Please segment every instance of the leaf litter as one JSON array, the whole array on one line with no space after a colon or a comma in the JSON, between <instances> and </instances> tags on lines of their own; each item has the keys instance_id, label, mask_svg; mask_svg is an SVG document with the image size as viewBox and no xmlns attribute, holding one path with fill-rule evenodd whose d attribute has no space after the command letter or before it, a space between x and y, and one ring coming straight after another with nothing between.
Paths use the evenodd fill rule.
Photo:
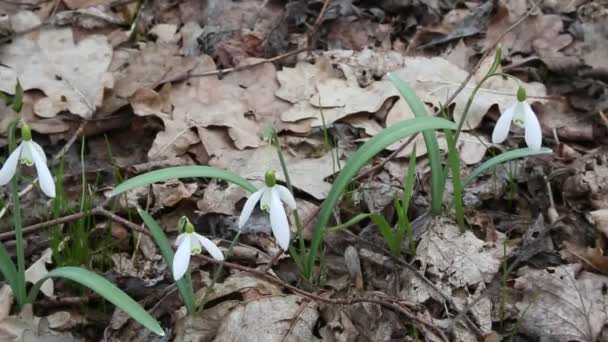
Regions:
<instances>
[{"instance_id":1,"label":"leaf litter","mask_svg":"<svg viewBox=\"0 0 608 342\"><path fill-rule=\"evenodd\" d=\"M358 1L322 1L278 2L264 1L236 2L206 1L206 7L193 0L172 4L151 0L147 6L101 1L62 1L56 7L2 4L0 8L7 16L7 35L18 33L1 46L0 90L12 95L17 78L25 91L23 112L16 114L7 106L0 107L0 146L5 146L7 124L20 115L57 151L83 121L97 133L86 133L88 158L104 155L108 159L86 168L98 177L94 186L102 195L122 177L170 165L208 165L230 170L261 186L266 168L282 170L274 150L262 139L266 127L276 128L286 156L288 170L305 223L314 219L334 179L355 148L394 123L413 118L413 114L384 74L390 71L409 82L434 116L472 71L472 76L447 109L457 122L471 92L492 64L493 55L480 59L499 37L504 60L499 70L518 76L520 83L505 77L492 77L479 90L457 143L464 174L498 151L487 139L499 113L512 104L519 86L524 85L542 124L545 139L560 155L530 160L519 165L521 172L514 176L512 167L500 167L476 181L465 193L470 229L461 234L450 218L435 219L417 228L417 254L404 258L416 271L402 266L386 253L376 227L360 224L350 228L356 239L337 234L326 237L327 287L319 293L329 299L372 297L401 304L432 325L403 322L398 313L376 303L337 305L315 299L231 269L223 271L200 318L189 318L180 309L179 299L170 290L171 276L150 239L119 230L135 243L95 251L96 259L109 252L106 266L99 268L151 308L150 298L159 298L158 315L175 329L174 340L226 341L239 340L392 340L410 335L413 327L428 340L442 340L442 329L455 341L476 341L483 335L559 341L603 341L606 318L604 298L607 201L606 150L608 99L605 71L608 7L600 1L561 2L545 1L536 9L523 0L454 4L381 1L374 6ZM133 208L148 208L170 233L182 212L197 220L197 228L220 238L231 239L246 192L223 182L186 179L159 184L127 193L115 211L125 218ZM394 222L393 197L398 196L413 145L417 152L417 178L409 215L415 223L428 205L428 163L421 135L394 158L353 184L352 203L345 200L335 217L343 220L365 211L380 212ZM6 338L23 338L31 330L38 340L99 337L99 316L82 315L76 306L61 307L62 296L72 293L62 282L47 282L43 290L51 304L36 309L36 315L16 316L11 299L2 299L2 331L18 332ZM536 214L544 212L552 227L546 243L553 247L537 251L505 278L506 303L485 294L502 275L505 258L525 246ZM257 211L252 218L252 229L235 248L234 262L260 270L278 250L261 232L269 232L267 219ZM66 189L75 194L81 190L79 152L73 147L66 155ZM30 254L28 280L34 282L60 261L47 252ZM116 313L109 330L113 339L147 338L147 334ZM297 271L289 255L283 255L269 271L292 284L298 284ZM209 264L198 262L194 288L201 294L210 286ZM475 323L453 323L454 316L473 302L468 319ZM266 63L263 58L272 58L308 45L311 50ZM150 139L133 140L128 148L119 142L119 134L136 137L135 131ZM25 207L41 205L28 195L23 198ZM554 223L548 209L557 210L563 223ZM554 203L549 206L545 185L552 186ZM440 149L446 151L445 137L438 133ZM396 150L403 142L389 146L383 157ZM312 226L305 226L305 238L310 239ZM523 22L506 31L526 14Z\"/></svg>"}]
</instances>

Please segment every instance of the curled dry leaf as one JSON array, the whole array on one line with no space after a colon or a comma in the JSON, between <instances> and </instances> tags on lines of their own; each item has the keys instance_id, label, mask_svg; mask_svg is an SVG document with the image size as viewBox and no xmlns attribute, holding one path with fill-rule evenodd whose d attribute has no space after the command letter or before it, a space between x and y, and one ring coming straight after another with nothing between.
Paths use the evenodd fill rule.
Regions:
<instances>
[{"instance_id":1,"label":"curled dry leaf","mask_svg":"<svg viewBox=\"0 0 608 342\"><path fill-rule=\"evenodd\" d=\"M553 341L566 342L574 340L595 341L608 318L604 290L608 284L608 278L581 270L581 265L571 264L539 270L535 270L528 267L523 268L518 271L519 277L515 281L515 288L522 292L523 298L515 305L520 312L518 325L521 332L536 338L549 338Z\"/></svg>"},{"instance_id":2,"label":"curled dry leaf","mask_svg":"<svg viewBox=\"0 0 608 342\"><path fill-rule=\"evenodd\" d=\"M12 81L3 85L3 90L13 94L17 77L24 90L38 89L44 92L47 97L41 99L36 102L34 109L36 114L45 117L53 117L61 111L67 110L86 119L91 118L97 107L101 105L105 86L111 76L107 72L109 66L112 59L112 49L104 35L92 35L75 44L71 28L42 30L37 38L26 36L20 37L0 51L0 60L9 68L1 68L0 73L8 75L1 78Z\"/></svg>"}]
</instances>

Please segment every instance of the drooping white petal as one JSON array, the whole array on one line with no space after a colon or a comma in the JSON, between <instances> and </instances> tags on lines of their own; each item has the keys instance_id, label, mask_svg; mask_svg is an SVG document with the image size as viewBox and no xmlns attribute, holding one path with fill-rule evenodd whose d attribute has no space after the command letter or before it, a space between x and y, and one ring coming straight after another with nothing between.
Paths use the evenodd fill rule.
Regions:
<instances>
[{"instance_id":1,"label":"drooping white petal","mask_svg":"<svg viewBox=\"0 0 608 342\"><path fill-rule=\"evenodd\" d=\"M281 185L276 185L275 187L280 198L282 202L283 202L287 205L290 210L294 210L296 207L296 202L294 197L290 191L289 190L289 189Z\"/></svg>"},{"instance_id":2,"label":"drooping white petal","mask_svg":"<svg viewBox=\"0 0 608 342\"><path fill-rule=\"evenodd\" d=\"M179 245L177 250L174 256L173 263L172 267L174 280L178 280L182 278L186 272L188 268L190 259L191 251L191 239L190 234L184 234L184 237Z\"/></svg>"},{"instance_id":3,"label":"drooping white petal","mask_svg":"<svg viewBox=\"0 0 608 342\"><path fill-rule=\"evenodd\" d=\"M55 182L46 163L46 158L42 150L43 149L37 150L37 149L32 141L26 142L24 144L24 151L28 149L30 153L36 168L39 179L39 183L42 190L48 197L54 198L56 194L55 186ZM42 155L41 156L40 151L42 151Z\"/></svg>"},{"instance_id":4,"label":"drooping white petal","mask_svg":"<svg viewBox=\"0 0 608 342\"><path fill-rule=\"evenodd\" d=\"M539 122L535 114L528 103L524 103L525 125L525 139L527 146L538 151L541 147L542 143L542 130Z\"/></svg>"},{"instance_id":5,"label":"drooping white petal","mask_svg":"<svg viewBox=\"0 0 608 342\"><path fill-rule=\"evenodd\" d=\"M23 150L22 148L20 159L21 163L22 163L28 166L32 166L34 163L32 152L33 148L32 147L31 141L23 141L21 145L23 145Z\"/></svg>"},{"instance_id":6,"label":"drooping white petal","mask_svg":"<svg viewBox=\"0 0 608 342\"><path fill-rule=\"evenodd\" d=\"M0 170L0 185L4 185L11 181L11 180L15 174L18 163L20 158L21 152L23 148L23 144L20 144L10 155Z\"/></svg>"},{"instance_id":7,"label":"drooping white petal","mask_svg":"<svg viewBox=\"0 0 608 342\"><path fill-rule=\"evenodd\" d=\"M195 236L198 240L202 246L202 247L206 249L213 258L217 260L224 260L224 256L220 249L213 242L207 238L199 234L194 233Z\"/></svg>"},{"instance_id":8,"label":"drooping white petal","mask_svg":"<svg viewBox=\"0 0 608 342\"><path fill-rule=\"evenodd\" d=\"M250 217L252 213L255 206L264 192L264 188L262 188L252 194L247 200L241 212L239 219L238 225L239 229L242 229Z\"/></svg>"},{"instance_id":9,"label":"drooping white petal","mask_svg":"<svg viewBox=\"0 0 608 342\"><path fill-rule=\"evenodd\" d=\"M260 206L261 210L266 211L268 211L270 207L270 202L271 188L264 186L262 196L260 202Z\"/></svg>"},{"instance_id":10,"label":"drooping white petal","mask_svg":"<svg viewBox=\"0 0 608 342\"><path fill-rule=\"evenodd\" d=\"M495 127L492 134L492 143L497 144L502 143L508 135L516 107L516 105L513 105L503 112L496 123Z\"/></svg>"},{"instance_id":11,"label":"drooping white petal","mask_svg":"<svg viewBox=\"0 0 608 342\"><path fill-rule=\"evenodd\" d=\"M35 142L36 141L31 140L31 144L35 151L36 151L42 156L45 163L47 163L47 159L45 154L44 151L40 145Z\"/></svg>"},{"instance_id":12,"label":"drooping white petal","mask_svg":"<svg viewBox=\"0 0 608 342\"><path fill-rule=\"evenodd\" d=\"M185 233L182 233L177 236L175 244L178 246L182 243L183 239L186 238L187 234L187 233L183 232Z\"/></svg>"},{"instance_id":13,"label":"drooping white petal","mask_svg":"<svg viewBox=\"0 0 608 342\"><path fill-rule=\"evenodd\" d=\"M287 250L289 246L290 236L290 229L286 214L280 199L277 191L273 188L270 192L270 221L273 234L278 244L283 250Z\"/></svg>"}]
</instances>

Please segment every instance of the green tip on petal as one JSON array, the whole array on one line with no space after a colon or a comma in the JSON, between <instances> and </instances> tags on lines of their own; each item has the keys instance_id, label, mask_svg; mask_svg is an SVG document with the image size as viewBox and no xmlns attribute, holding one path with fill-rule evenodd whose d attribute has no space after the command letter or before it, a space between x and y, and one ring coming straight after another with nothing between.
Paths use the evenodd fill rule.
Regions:
<instances>
[{"instance_id":1,"label":"green tip on petal","mask_svg":"<svg viewBox=\"0 0 608 342\"><path fill-rule=\"evenodd\" d=\"M30 141L32 140L32 136L31 129L29 125L23 121L21 121L21 135L23 140L26 141Z\"/></svg>"},{"instance_id":2,"label":"green tip on petal","mask_svg":"<svg viewBox=\"0 0 608 342\"><path fill-rule=\"evenodd\" d=\"M268 170L265 175L265 183L267 187L272 187L276 185L276 175L274 170Z\"/></svg>"},{"instance_id":3,"label":"green tip on petal","mask_svg":"<svg viewBox=\"0 0 608 342\"><path fill-rule=\"evenodd\" d=\"M519 86L517 93L517 99L519 102L523 102L526 100L527 96L525 88L521 86Z\"/></svg>"}]
</instances>

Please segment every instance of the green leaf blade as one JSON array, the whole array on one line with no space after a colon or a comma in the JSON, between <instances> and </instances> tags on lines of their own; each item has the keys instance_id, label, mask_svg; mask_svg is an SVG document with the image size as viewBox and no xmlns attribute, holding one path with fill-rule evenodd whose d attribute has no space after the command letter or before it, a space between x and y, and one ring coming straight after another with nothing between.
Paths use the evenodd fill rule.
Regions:
<instances>
[{"instance_id":1,"label":"green leaf blade","mask_svg":"<svg viewBox=\"0 0 608 342\"><path fill-rule=\"evenodd\" d=\"M304 276L309 279L316 259L316 255L319 249L324 232L331 217L333 209L337 205L342 193L363 165L364 165L377 154L391 144L410 135L421 132L425 130L450 129L452 130L456 129L456 124L448 120L440 118L428 116L399 122L385 129L361 146L351 157L345 166L336 178L332 187L320 211L318 220L311 244L311 251L307 259L307 272Z\"/></svg>"},{"instance_id":2,"label":"green leaf blade","mask_svg":"<svg viewBox=\"0 0 608 342\"><path fill-rule=\"evenodd\" d=\"M173 179L188 178L209 178L220 179L237 185L251 192L256 192L256 187L245 179L229 171L212 167L204 166L178 166L152 171L132 178L120 184L112 191L111 195L114 196L135 188L149 185L154 183Z\"/></svg>"},{"instance_id":3,"label":"green leaf blade","mask_svg":"<svg viewBox=\"0 0 608 342\"><path fill-rule=\"evenodd\" d=\"M536 150L528 148L524 148L508 151L500 154L486 161L476 168L471 173L463 183L463 187L465 187L471 183L474 179L483 173L490 168L508 161L520 158L538 155L549 154L554 152L550 149L543 146L540 150Z\"/></svg>"},{"instance_id":4,"label":"green leaf blade","mask_svg":"<svg viewBox=\"0 0 608 342\"><path fill-rule=\"evenodd\" d=\"M441 154L436 134L433 130L427 130L422 132L427 150L427 154L431 171L431 194L432 206L431 210L434 215L440 214L441 210L444 187L444 181L441 163ZM394 73L388 73L387 77L398 90L416 117L426 117L430 116L427 111L425 104L417 97L414 90L410 87L408 83L402 80Z\"/></svg>"},{"instance_id":5,"label":"green leaf blade","mask_svg":"<svg viewBox=\"0 0 608 342\"><path fill-rule=\"evenodd\" d=\"M61 267L51 271L34 285L29 296L29 302L33 302L42 284L49 278L64 278L78 283L92 290L122 310L138 322L151 331L160 336L164 336L165 334L162 328L155 319L136 302L119 288L103 277L97 274L85 269L77 267Z\"/></svg>"}]
</instances>

